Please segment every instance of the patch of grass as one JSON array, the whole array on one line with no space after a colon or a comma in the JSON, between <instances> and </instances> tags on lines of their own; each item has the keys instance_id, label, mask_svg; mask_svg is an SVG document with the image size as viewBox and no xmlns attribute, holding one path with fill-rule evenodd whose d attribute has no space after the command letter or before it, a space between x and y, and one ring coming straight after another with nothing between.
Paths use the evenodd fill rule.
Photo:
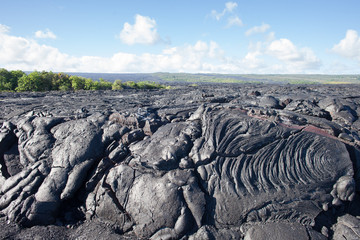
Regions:
<instances>
[{"instance_id":1,"label":"patch of grass","mask_svg":"<svg viewBox=\"0 0 360 240\"><path fill-rule=\"evenodd\" d=\"M332 82L328 82L328 84L352 84L352 82L340 81L330 81Z\"/></svg>"}]
</instances>

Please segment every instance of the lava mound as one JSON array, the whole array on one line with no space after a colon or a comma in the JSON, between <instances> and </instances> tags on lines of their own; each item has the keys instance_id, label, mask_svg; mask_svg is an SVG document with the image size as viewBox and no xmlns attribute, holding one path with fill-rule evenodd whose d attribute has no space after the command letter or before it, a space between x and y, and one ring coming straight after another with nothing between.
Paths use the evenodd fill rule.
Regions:
<instances>
[{"instance_id":1,"label":"lava mound","mask_svg":"<svg viewBox=\"0 0 360 240\"><path fill-rule=\"evenodd\" d=\"M13 100L18 106L11 108L19 114L14 114L4 108L0 138L1 187L0 192L0 211L4 229L0 235L4 238L17 239L34 237L75 239L95 238L106 239L356 239L360 237L359 167L360 163L358 117L359 98L353 96L346 98L330 97L325 93L316 95L315 99L304 98L298 88L294 95L289 94L284 98L275 94L263 96L264 90L259 87L256 94L251 94L255 87L248 88L248 94L226 95L222 92L209 93L205 85L198 95L199 89L177 93L177 99L165 98L169 92L157 90L150 92L135 92L122 96L120 91L103 97L103 102L94 104L89 101L80 101L72 107L65 105L74 100L65 99L63 106L56 107L55 102L49 103L42 109L33 106L22 112L23 106L19 97L3 96L9 109ZM92 98L86 93L68 93L63 96L57 95L52 99L68 97L81 99ZM119 98L127 102L118 108ZM142 95L138 101L134 103L134 96Z\"/></svg>"}]
</instances>

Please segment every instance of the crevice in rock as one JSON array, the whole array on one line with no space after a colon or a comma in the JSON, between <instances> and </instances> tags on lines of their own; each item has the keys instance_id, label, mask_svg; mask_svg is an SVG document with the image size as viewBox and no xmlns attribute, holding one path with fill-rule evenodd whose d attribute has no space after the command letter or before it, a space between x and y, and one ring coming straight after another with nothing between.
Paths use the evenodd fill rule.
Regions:
<instances>
[{"instance_id":1,"label":"crevice in rock","mask_svg":"<svg viewBox=\"0 0 360 240\"><path fill-rule=\"evenodd\" d=\"M360 151L354 146L347 144L345 144L346 148L348 152L353 165L354 173L354 177L356 184L356 191L359 192L360 192Z\"/></svg>"},{"instance_id":2,"label":"crevice in rock","mask_svg":"<svg viewBox=\"0 0 360 240\"><path fill-rule=\"evenodd\" d=\"M206 210L202 218L201 223L202 226L205 225L209 224L214 223L214 207L210 207L210 202L216 201L207 191L204 187L201 181L201 177L197 170L198 167L195 167L194 170L194 174L197 181L197 183L201 191L204 193L205 197L205 208ZM208 209L212 209L212 211L208 211ZM215 206L215 205L216 204L212 205Z\"/></svg>"},{"instance_id":3,"label":"crevice in rock","mask_svg":"<svg viewBox=\"0 0 360 240\"><path fill-rule=\"evenodd\" d=\"M5 163L3 153L2 155L1 153L0 158L1 172L2 176L6 179L10 177L11 176L8 171L7 167Z\"/></svg>"},{"instance_id":4,"label":"crevice in rock","mask_svg":"<svg viewBox=\"0 0 360 240\"><path fill-rule=\"evenodd\" d=\"M111 187L107 182L106 184L106 177L104 177L104 181L102 183L102 187L105 188L108 195L112 200L112 201L116 206L124 215L126 217L125 221L128 221L134 223L134 221L131 216L126 210L120 203L116 196L116 193L114 193ZM131 229L127 230L130 231L131 231Z\"/></svg>"}]
</instances>

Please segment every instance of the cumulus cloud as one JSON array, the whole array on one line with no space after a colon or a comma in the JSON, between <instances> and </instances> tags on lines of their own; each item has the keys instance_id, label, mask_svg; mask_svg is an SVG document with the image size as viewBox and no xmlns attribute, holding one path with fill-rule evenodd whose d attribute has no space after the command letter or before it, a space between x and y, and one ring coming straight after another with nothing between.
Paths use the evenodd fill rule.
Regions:
<instances>
[{"instance_id":1,"label":"cumulus cloud","mask_svg":"<svg viewBox=\"0 0 360 240\"><path fill-rule=\"evenodd\" d=\"M9 69L58 71L73 72L133 72L137 73L144 72L187 72L196 73L200 72L233 73L302 73L315 68L319 66L320 62L310 48L297 48L289 39L281 39L256 43L249 46L248 53L242 58L232 57L228 57L217 42L211 41L198 41L191 44L186 44L178 46L164 48L162 52L155 54L146 53L140 54L135 54L123 52L117 52L110 57L88 56L77 57L61 52L57 48L39 43L35 40L16 36L4 32L0 34L0 66Z\"/></svg>"},{"instance_id":2,"label":"cumulus cloud","mask_svg":"<svg viewBox=\"0 0 360 240\"><path fill-rule=\"evenodd\" d=\"M356 30L347 30L345 38L343 39L337 44L333 46L332 51L344 57L357 60L360 61L360 38Z\"/></svg>"},{"instance_id":3,"label":"cumulus cloud","mask_svg":"<svg viewBox=\"0 0 360 240\"><path fill-rule=\"evenodd\" d=\"M261 26L255 26L252 28L251 28L245 32L245 35L248 36L258 33L263 33L267 31L270 27L270 25L268 24L263 23Z\"/></svg>"},{"instance_id":4,"label":"cumulus cloud","mask_svg":"<svg viewBox=\"0 0 360 240\"><path fill-rule=\"evenodd\" d=\"M137 14L135 17L135 22L132 26L130 23L126 22L124 25L119 37L124 43L129 45L140 44L146 44L150 45L155 44L161 41L161 39L158 33L157 34L156 22L155 20L148 17Z\"/></svg>"},{"instance_id":5,"label":"cumulus cloud","mask_svg":"<svg viewBox=\"0 0 360 240\"><path fill-rule=\"evenodd\" d=\"M41 44L34 40L10 35L3 32L0 36L0 66L10 69L59 71L74 72L149 72L166 71L177 72L181 71L186 72L209 72L217 70L223 73L221 65L224 53L217 43L212 41L209 42L199 41L193 44L187 44L180 46L169 48L165 48L160 54L151 54L147 53L141 54L134 54L122 52L115 53L110 57L87 56L75 57L61 52L56 48L47 45Z\"/></svg>"},{"instance_id":6,"label":"cumulus cloud","mask_svg":"<svg viewBox=\"0 0 360 240\"><path fill-rule=\"evenodd\" d=\"M6 26L7 25L0 24L0 35L2 33L6 33L10 31L10 27Z\"/></svg>"},{"instance_id":7,"label":"cumulus cloud","mask_svg":"<svg viewBox=\"0 0 360 240\"><path fill-rule=\"evenodd\" d=\"M69 67L71 64L76 62L75 60L67 55L62 53L57 49L53 47L45 45L39 45L36 41L28 39L21 37L12 36L7 34L0 34L0 65L10 69L15 69L30 70L39 69L43 70L60 69L63 67Z\"/></svg>"},{"instance_id":8,"label":"cumulus cloud","mask_svg":"<svg viewBox=\"0 0 360 240\"><path fill-rule=\"evenodd\" d=\"M220 20L226 13L230 13L234 11L233 10L239 5L235 2L226 2L224 10L221 12L217 12L216 10L212 10L211 15L213 17L217 20Z\"/></svg>"},{"instance_id":9,"label":"cumulus cloud","mask_svg":"<svg viewBox=\"0 0 360 240\"><path fill-rule=\"evenodd\" d=\"M35 32L35 36L36 38L47 39L56 39L57 37L53 32L48 29L44 30L46 31L42 31L40 30Z\"/></svg>"},{"instance_id":10,"label":"cumulus cloud","mask_svg":"<svg viewBox=\"0 0 360 240\"><path fill-rule=\"evenodd\" d=\"M321 62L316 56L310 48L298 48L288 39L279 39L271 42L267 47L265 53L276 58L281 61L287 64L291 68L295 70L313 69L317 69L321 66Z\"/></svg>"}]
</instances>

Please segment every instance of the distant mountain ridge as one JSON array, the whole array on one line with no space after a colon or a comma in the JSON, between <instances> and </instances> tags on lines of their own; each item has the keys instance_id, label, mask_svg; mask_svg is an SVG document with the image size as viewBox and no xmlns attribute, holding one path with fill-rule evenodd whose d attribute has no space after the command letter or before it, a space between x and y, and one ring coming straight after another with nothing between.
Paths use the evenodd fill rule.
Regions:
<instances>
[{"instance_id":1,"label":"distant mountain ridge","mask_svg":"<svg viewBox=\"0 0 360 240\"><path fill-rule=\"evenodd\" d=\"M206 73L169 73L165 72L151 73L93 73L71 72L65 72L66 74L90 78L96 81L101 78L107 81L113 82L118 79L124 82L128 81L132 81L136 82L145 81L160 83L170 82L171 83L253 83L288 84L286 83L295 84L360 84L360 75L335 75L313 74L228 74Z\"/></svg>"}]
</instances>

